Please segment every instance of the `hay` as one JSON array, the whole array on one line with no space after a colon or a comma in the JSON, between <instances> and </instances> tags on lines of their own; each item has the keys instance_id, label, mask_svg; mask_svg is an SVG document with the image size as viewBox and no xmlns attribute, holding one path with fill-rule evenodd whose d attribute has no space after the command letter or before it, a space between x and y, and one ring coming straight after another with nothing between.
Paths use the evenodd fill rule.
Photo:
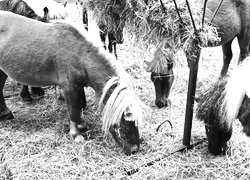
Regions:
<instances>
[{"instance_id":1,"label":"hay","mask_svg":"<svg viewBox=\"0 0 250 180\"><path fill-rule=\"evenodd\" d=\"M192 13L198 30L195 34L185 0L181 0L177 1L184 26L181 22L176 12L174 4L172 0L167 0L163 1L165 7L164 11L159 1L148 1L148 6L145 2L145 0L128 0L124 1L118 0L109 0L105 1L99 0L87 0L84 5L94 12L94 16L97 21L105 21L109 28L114 29L121 17L120 23L125 22L127 31L129 34L133 43L142 45L147 48L151 45L155 45L157 49L161 49L161 52L168 56L168 51L165 51L166 47L171 48L171 51L175 54L178 50L183 49L184 51L188 51L190 42L195 38L197 33L200 40L200 46L205 47L217 44L220 40L218 36L216 28L206 23L202 29L201 25L202 13L202 8L198 6L192 7Z\"/></svg>"}]
</instances>

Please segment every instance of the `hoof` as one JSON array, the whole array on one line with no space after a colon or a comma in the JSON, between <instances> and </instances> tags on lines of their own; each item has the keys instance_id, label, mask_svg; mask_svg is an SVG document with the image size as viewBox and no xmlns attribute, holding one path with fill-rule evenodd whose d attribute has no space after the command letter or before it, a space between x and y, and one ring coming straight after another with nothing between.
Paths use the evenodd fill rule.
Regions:
<instances>
[{"instance_id":1,"label":"hoof","mask_svg":"<svg viewBox=\"0 0 250 180\"><path fill-rule=\"evenodd\" d=\"M75 136L74 139L74 140L76 143L83 142L85 141L83 136L79 134Z\"/></svg>"},{"instance_id":2,"label":"hoof","mask_svg":"<svg viewBox=\"0 0 250 180\"><path fill-rule=\"evenodd\" d=\"M13 119L14 119L14 116L10 110L8 110L5 112L0 113L0 121L8 120Z\"/></svg>"}]
</instances>

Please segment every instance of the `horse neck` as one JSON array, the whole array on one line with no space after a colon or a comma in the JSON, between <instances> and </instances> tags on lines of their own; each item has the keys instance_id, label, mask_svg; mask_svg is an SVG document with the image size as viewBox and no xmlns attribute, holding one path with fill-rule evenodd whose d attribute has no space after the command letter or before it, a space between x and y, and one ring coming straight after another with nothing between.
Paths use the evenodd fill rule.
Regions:
<instances>
[{"instance_id":1,"label":"horse neck","mask_svg":"<svg viewBox=\"0 0 250 180\"><path fill-rule=\"evenodd\" d=\"M117 77L118 75L116 71L116 68L101 54L95 51L91 51L89 55L91 56L86 56L86 58L84 60L84 67L88 67L86 69L88 75L89 81L89 86L91 86L95 91L98 98L100 98L103 92L103 89L109 80L114 77Z\"/></svg>"}]
</instances>

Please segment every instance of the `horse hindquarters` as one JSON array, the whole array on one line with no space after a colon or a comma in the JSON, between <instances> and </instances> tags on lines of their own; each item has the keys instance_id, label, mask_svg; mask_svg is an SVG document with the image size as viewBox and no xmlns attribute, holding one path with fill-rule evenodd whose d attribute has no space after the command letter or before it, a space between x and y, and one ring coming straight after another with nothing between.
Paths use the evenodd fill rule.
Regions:
<instances>
[{"instance_id":1,"label":"horse hindquarters","mask_svg":"<svg viewBox=\"0 0 250 180\"><path fill-rule=\"evenodd\" d=\"M0 71L0 121L3 120L9 119L13 119L14 117L11 111L10 111L6 105L3 95L3 89L5 84L6 78L7 80L7 76L1 69Z\"/></svg>"}]
</instances>

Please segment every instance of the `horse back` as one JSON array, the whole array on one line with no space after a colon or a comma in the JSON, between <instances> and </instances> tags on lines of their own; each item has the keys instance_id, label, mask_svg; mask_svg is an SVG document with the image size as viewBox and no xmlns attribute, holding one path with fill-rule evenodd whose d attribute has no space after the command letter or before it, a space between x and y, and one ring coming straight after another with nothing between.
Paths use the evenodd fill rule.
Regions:
<instances>
[{"instance_id":1,"label":"horse back","mask_svg":"<svg viewBox=\"0 0 250 180\"><path fill-rule=\"evenodd\" d=\"M219 44L224 44L230 40L237 36L241 33L248 30L250 27L250 1L248 0L224 0L219 8L219 9L215 16L213 15L216 14L215 13L220 1L216 0L211 0L207 2L206 17L210 23L213 16L215 17L214 18L212 22L212 24L216 27L217 27L219 35L221 38L221 43ZM204 0L202 0L203 3Z\"/></svg>"},{"instance_id":2,"label":"horse back","mask_svg":"<svg viewBox=\"0 0 250 180\"><path fill-rule=\"evenodd\" d=\"M86 73L90 76L96 76L95 81L101 81L100 78L109 73L111 77L116 74L116 70L113 67L111 62L100 52L99 47L97 47L87 40L85 36L72 26L64 23L44 23L5 11L0 11L0 67L7 75L23 84L34 86L44 86L56 84L61 85L71 81L77 81L77 84L86 85L92 84L86 78ZM96 75L98 71L98 76Z\"/></svg>"},{"instance_id":3,"label":"horse back","mask_svg":"<svg viewBox=\"0 0 250 180\"><path fill-rule=\"evenodd\" d=\"M55 71L56 67L56 55L58 50L52 47L56 45L56 40L52 40L50 35L53 31L52 24L44 23L31 19L6 11L0 11L0 67L7 75L16 80L24 84L35 86L57 84L57 79L58 73Z\"/></svg>"}]
</instances>

